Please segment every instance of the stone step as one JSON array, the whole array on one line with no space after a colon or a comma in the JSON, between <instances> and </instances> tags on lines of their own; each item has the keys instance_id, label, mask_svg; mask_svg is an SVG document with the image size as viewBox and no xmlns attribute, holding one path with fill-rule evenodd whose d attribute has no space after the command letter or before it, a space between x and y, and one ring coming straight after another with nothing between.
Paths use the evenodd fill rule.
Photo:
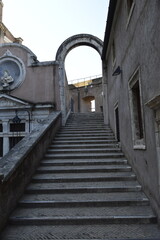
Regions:
<instances>
[{"instance_id":1,"label":"stone step","mask_svg":"<svg viewBox=\"0 0 160 240\"><path fill-rule=\"evenodd\" d=\"M60 144L64 145L65 143L65 145L72 144L77 145L81 144L81 146L89 144L92 144L96 142L96 143L100 145L101 144L118 144L116 140L114 139L109 140L105 139L97 139L96 141L91 139L90 140L86 139L82 140L83 139L76 141L78 140L72 139L65 139L63 140L62 138L62 140L58 138L56 138L52 143L52 145L56 144Z\"/></svg>"},{"instance_id":2,"label":"stone step","mask_svg":"<svg viewBox=\"0 0 160 240\"><path fill-rule=\"evenodd\" d=\"M42 166L38 167L36 172L39 173L105 173L110 172L108 173L121 172L129 172L132 170L131 166L127 165L109 165L93 166L95 165L87 166L77 166L71 165L73 166Z\"/></svg>"},{"instance_id":3,"label":"stone step","mask_svg":"<svg viewBox=\"0 0 160 240\"><path fill-rule=\"evenodd\" d=\"M76 143L72 143L68 144L51 144L49 148L49 150L52 149L65 149L69 148L78 149L83 149L87 148L92 149L90 148L94 149L103 148L118 149L119 147L119 145L115 143L114 145L114 143L106 144L108 143L104 144L89 144L91 143L85 144L86 143L82 144L78 144L80 143L74 144Z\"/></svg>"},{"instance_id":4,"label":"stone step","mask_svg":"<svg viewBox=\"0 0 160 240\"><path fill-rule=\"evenodd\" d=\"M63 183L32 183L27 187L26 192L29 193L45 193L49 194L50 193L76 193L104 193L113 192L118 191L116 192L137 191L141 191L141 186L135 181L112 181L108 182L103 182L103 186L102 187L102 182L76 182L69 183L71 182Z\"/></svg>"},{"instance_id":5,"label":"stone step","mask_svg":"<svg viewBox=\"0 0 160 240\"><path fill-rule=\"evenodd\" d=\"M82 125L86 126L99 125L97 126L101 125L99 126L104 126L109 129L109 127L108 127L104 124L103 120L97 120L95 119L94 121L89 119L87 120L83 120L75 121L71 121L67 122L65 126L71 126L78 125L80 127L84 126Z\"/></svg>"},{"instance_id":6,"label":"stone step","mask_svg":"<svg viewBox=\"0 0 160 240\"><path fill-rule=\"evenodd\" d=\"M66 216L62 217L43 217L45 216L39 217L11 217L9 218L9 222L10 224L19 225L45 225L51 225L49 224L59 225L63 224L65 225L84 224L128 224L128 223L132 224L134 223L138 224L143 224L156 223L156 218L154 215L146 216L147 215L142 216L138 216L134 215L136 216L104 216L80 217L79 216L75 217L70 217Z\"/></svg>"},{"instance_id":7,"label":"stone step","mask_svg":"<svg viewBox=\"0 0 160 240\"><path fill-rule=\"evenodd\" d=\"M64 133L57 133L56 137L75 137L73 138L78 137L93 137L91 136L95 137L97 136L101 137L105 136L106 137L110 138L108 137L114 138L114 137L113 133L111 133L109 134L108 132L107 136L106 135L106 133L105 132L101 133L96 132L82 133L84 132L79 133L75 132L76 133L66 133L62 132Z\"/></svg>"},{"instance_id":8,"label":"stone step","mask_svg":"<svg viewBox=\"0 0 160 240\"><path fill-rule=\"evenodd\" d=\"M72 160L68 159L61 160L57 160L53 158L54 159L45 159L41 161L40 165L43 166L64 166L62 165L69 166L73 166L71 165L78 166L95 165L120 165L127 164L127 160L122 158L123 159L113 159L115 158L109 159L91 159L76 159Z\"/></svg>"},{"instance_id":9,"label":"stone step","mask_svg":"<svg viewBox=\"0 0 160 240\"><path fill-rule=\"evenodd\" d=\"M53 201L55 200L47 201L26 201L24 200L19 202L18 206L20 207L27 208L44 208L76 208L74 207L80 208L85 207L85 208L89 207L93 209L99 207L114 207L133 206L141 206L139 207L146 206L150 209L149 203L146 198L146 200L128 199L130 200L121 200L117 201L111 200L99 200L93 201L95 200L85 201L80 201L72 200L70 201L66 200L65 202L61 201ZM31 195L30 193L29 195Z\"/></svg>"},{"instance_id":10,"label":"stone step","mask_svg":"<svg viewBox=\"0 0 160 240\"><path fill-rule=\"evenodd\" d=\"M95 130L94 128L90 129L86 128L88 129L79 129L75 128L77 129L73 129L67 130L69 129L62 130L62 129L56 134L74 134L72 135L77 134L104 134L104 133L108 135L113 135L113 132L110 130L106 131L108 130L102 129L97 129Z\"/></svg>"},{"instance_id":11,"label":"stone step","mask_svg":"<svg viewBox=\"0 0 160 240\"><path fill-rule=\"evenodd\" d=\"M88 122L88 121L92 122L97 121L102 121L104 124L104 120L103 116L94 116L94 113L93 116L88 116L85 114L79 115L78 116L76 112L76 116L72 117L67 119L67 123L74 122L74 123L76 122L80 122L81 124L82 120L84 122Z\"/></svg>"},{"instance_id":12,"label":"stone step","mask_svg":"<svg viewBox=\"0 0 160 240\"><path fill-rule=\"evenodd\" d=\"M124 154L122 153L96 153L98 154L90 153L80 153L72 154L74 153L62 154L64 153L60 154L47 154L46 152L45 157L47 159L56 159L54 160L63 159L99 159L104 158L102 159L107 158L124 158Z\"/></svg>"},{"instance_id":13,"label":"stone step","mask_svg":"<svg viewBox=\"0 0 160 240\"><path fill-rule=\"evenodd\" d=\"M96 135L98 136L84 136L86 137L82 136L67 136L69 137L65 136L56 136L55 138L56 142L57 140L59 141L60 139L60 141L64 140L69 141L67 140L71 141L69 140L76 141L83 140L85 142L87 140L94 140L96 142L100 140L104 140L108 141L107 140L111 142L114 141L115 141L114 135L113 137L111 136L103 135L105 136L100 136Z\"/></svg>"},{"instance_id":14,"label":"stone step","mask_svg":"<svg viewBox=\"0 0 160 240\"><path fill-rule=\"evenodd\" d=\"M38 218L42 216L46 218L49 217L62 217L66 216L67 218L70 217L93 217L97 216L101 217L108 216L106 217L117 216L121 217L126 216L124 217L131 216L145 216L147 217L154 216L151 208L147 206L120 206L100 207L66 207L56 208L50 205L50 207L46 205L46 206L42 204L41 207L36 206L31 208L25 207L20 207L14 211L12 215L11 214L11 218L15 217L16 218L25 218L23 217L32 218Z\"/></svg>"},{"instance_id":15,"label":"stone step","mask_svg":"<svg viewBox=\"0 0 160 240\"><path fill-rule=\"evenodd\" d=\"M80 124L82 125L78 124L67 124L65 127L66 131L68 129L82 130L81 129L85 131L86 130L94 130L92 129L99 130L97 129L103 130L107 132L107 131L111 132L110 131L112 132L113 131L109 128L105 128L107 127L103 124L97 123L93 124Z\"/></svg>"},{"instance_id":16,"label":"stone step","mask_svg":"<svg viewBox=\"0 0 160 240\"><path fill-rule=\"evenodd\" d=\"M56 239L67 240L75 239L80 240L80 239L87 240L93 239L100 240L117 239L122 240L131 239L133 240L156 239L158 240L160 235L160 231L155 224L137 224L139 223L131 224L128 223L124 224L110 224L106 226L106 224L97 224L65 225L53 225L53 224L42 226L44 225L22 225L24 226L13 225L7 228L1 237L2 240L23 240L21 239L28 240L39 240L48 239L52 240Z\"/></svg>"},{"instance_id":17,"label":"stone step","mask_svg":"<svg viewBox=\"0 0 160 240\"><path fill-rule=\"evenodd\" d=\"M78 125L80 127L84 126L82 125L87 126L93 126L97 125L100 126L104 126L108 129L110 129L110 127L108 127L108 126L104 124L103 120L99 119L99 120L94 119L94 120L87 119L89 120L81 120L83 119L76 121L71 121L67 122L65 126L74 126Z\"/></svg>"},{"instance_id":18,"label":"stone step","mask_svg":"<svg viewBox=\"0 0 160 240\"><path fill-rule=\"evenodd\" d=\"M59 193L63 194L65 193L69 194L72 193L76 194L77 193L102 193L119 192L127 192L132 191L130 192L137 191L141 191L141 187L139 185L135 186L121 186L103 187L89 187L91 186L85 187L80 187L74 188L69 187L61 188L51 188L53 187L47 188L44 182L43 186L39 186L39 187L35 185L36 186L31 186L26 189L26 193L31 194L35 193L38 194L48 194L55 193L53 194ZM43 187L44 185L44 189Z\"/></svg>"},{"instance_id":19,"label":"stone step","mask_svg":"<svg viewBox=\"0 0 160 240\"><path fill-rule=\"evenodd\" d=\"M42 206L43 207L86 207L91 206L89 207L120 206L147 206L149 205L149 201L148 199L142 191L117 192L113 192L115 191L105 193L101 192L93 193L95 192L83 193L50 193L43 193L39 192L35 191L37 192L28 193L24 194L20 201L19 200L19 205L22 207L38 207Z\"/></svg>"},{"instance_id":20,"label":"stone step","mask_svg":"<svg viewBox=\"0 0 160 240\"><path fill-rule=\"evenodd\" d=\"M45 207L42 203L43 208L36 207L30 208L32 209L26 208L24 208L20 207L13 212L12 217L16 215L18 217L26 216L29 217L34 217L43 216L47 217L47 216L51 217L60 216L87 216L125 216L130 216L128 215L137 216L149 216L153 215L152 209L150 207L146 206L124 206L96 207L72 207L68 208L64 207L60 208L54 208L52 204L52 208L47 206Z\"/></svg>"},{"instance_id":21,"label":"stone step","mask_svg":"<svg viewBox=\"0 0 160 240\"><path fill-rule=\"evenodd\" d=\"M80 126L75 127L71 125L72 126L69 126L61 127L60 131L65 131L63 132L72 131L70 132L75 131L79 132L83 131L81 132L92 131L105 131L107 133L109 132L110 133L113 131L109 128L106 128L106 127L102 125L103 126L99 126L97 125L93 127L87 127L89 126L85 127L82 126L81 128Z\"/></svg>"},{"instance_id":22,"label":"stone step","mask_svg":"<svg viewBox=\"0 0 160 240\"><path fill-rule=\"evenodd\" d=\"M90 122L84 123L86 122L79 123L75 123L71 122L73 123L69 123L65 125L65 129L71 128L72 130L72 128L79 129L87 129L85 130L89 129L93 129L91 130L96 129L94 130L98 129L102 129L101 128L106 130L107 131L112 131L112 129L108 127L105 126L103 122L96 122L92 123L94 122Z\"/></svg>"},{"instance_id":23,"label":"stone step","mask_svg":"<svg viewBox=\"0 0 160 240\"><path fill-rule=\"evenodd\" d=\"M88 174L79 173L81 174L44 174L37 174L32 178L32 182L37 183L44 183L66 182L98 182L103 181L101 182L110 181L124 181L129 180L127 181L132 181L136 180L136 175L132 173L125 172L124 174L123 171L121 174L119 173L112 174L114 173L105 174L101 173L101 174L94 173L90 174L86 173Z\"/></svg>"},{"instance_id":24,"label":"stone step","mask_svg":"<svg viewBox=\"0 0 160 240\"><path fill-rule=\"evenodd\" d=\"M91 154L97 153L95 154L102 153L122 153L120 149L118 148L86 148L80 149L82 148L78 149L74 148L70 147L72 148L66 149L67 148L63 149L64 148L58 149L54 148L50 148L47 150L47 154L63 154L61 153L66 154L64 153L69 154L72 152L72 154L83 153L83 154L88 153L93 153Z\"/></svg>"}]
</instances>

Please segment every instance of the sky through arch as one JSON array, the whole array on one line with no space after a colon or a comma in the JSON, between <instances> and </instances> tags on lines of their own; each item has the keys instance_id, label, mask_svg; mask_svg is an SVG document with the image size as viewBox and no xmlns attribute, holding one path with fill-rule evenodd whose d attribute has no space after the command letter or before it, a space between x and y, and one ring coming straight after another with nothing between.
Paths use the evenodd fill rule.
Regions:
<instances>
[{"instance_id":1,"label":"sky through arch","mask_svg":"<svg viewBox=\"0 0 160 240\"><path fill-rule=\"evenodd\" d=\"M65 62L65 67L67 75L68 81L71 82L76 79L81 79L82 77L82 80L87 77L88 78L98 75L102 74L102 68L101 59L99 53L94 49L90 47L86 46L80 46L71 50L66 57ZM76 74L79 73L78 75Z\"/></svg>"}]
</instances>

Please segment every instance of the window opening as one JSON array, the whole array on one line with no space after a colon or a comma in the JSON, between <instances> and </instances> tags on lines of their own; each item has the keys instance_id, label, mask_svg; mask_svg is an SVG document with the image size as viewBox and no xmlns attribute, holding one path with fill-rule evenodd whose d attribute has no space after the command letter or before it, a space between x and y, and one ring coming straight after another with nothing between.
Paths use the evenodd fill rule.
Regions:
<instances>
[{"instance_id":1,"label":"window opening","mask_svg":"<svg viewBox=\"0 0 160 240\"><path fill-rule=\"evenodd\" d=\"M91 112L95 112L95 100L92 100L91 103Z\"/></svg>"},{"instance_id":2,"label":"window opening","mask_svg":"<svg viewBox=\"0 0 160 240\"><path fill-rule=\"evenodd\" d=\"M134 145L134 149L145 149L144 136L144 125L143 118L142 103L142 99L140 85L139 74L139 70L137 70L132 77L129 83L130 91L130 98L131 116L131 122L133 141Z\"/></svg>"},{"instance_id":3,"label":"window opening","mask_svg":"<svg viewBox=\"0 0 160 240\"><path fill-rule=\"evenodd\" d=\"M0 157L3 157L3 137L0 137Z\"/></svg>"},{"instance_id":4,"label":"window opening","mask_svg":"<svg viewBox=\"0 0 160 240\"><path fill-rule=\"evenodd\" d=\"M3 126L1 122L0 125L0 132L3 132Z\"/></svg>"},{"instance_id":5,"label":"window opening","mask_svg":"<svg viewBox=\"0 0 160 240\"><path fill-rule=\"evenodd\" d=\"M138 139L142 139L144 135L143 134L143 129L142 118L141 105L140 94L139 81L137 81L133 87L132 90L132 99L133 103L134 119L136 131L136 135Z\"/></svg>"},{"instance_id":6,"label":"window opening","mask_svg":"<svg viewBox=\"0 0 160 240\"><path fill-rule=\"evenodd\" d=\"M116 137L118 142L120 142L120 134L119 121L119 111L118 107L116 107L115 112L116 126Z\"/></svg>"},{"instance_id":7,"label":"window opening","mask_svg":"<svg viewBox=\"0 0 160 240\"><path fill-rule=\"evenodd\" d=\"M25 132L25 123L10 123L10 132Z\"/></svg>"}]
</instances>

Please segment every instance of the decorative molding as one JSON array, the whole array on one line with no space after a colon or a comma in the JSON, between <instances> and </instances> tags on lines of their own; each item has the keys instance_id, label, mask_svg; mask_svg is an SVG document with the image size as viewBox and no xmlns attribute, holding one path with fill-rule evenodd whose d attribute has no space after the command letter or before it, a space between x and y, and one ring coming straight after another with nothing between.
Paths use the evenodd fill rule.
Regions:
<instances>
[{"instance_id":1,"label":"decorative molding","mask_svg":"<svg viewBox=\"0 0 160 240\"><path fill-rule=\"evenodd\" d=\"M30 108L31 106L30 104L26 102L13 97L9 96L5 94L0 94L0 109L16 108L19 107L17 108L21 108L25 109L23 108L28 107Z\"/></svg>"},{"instance_id":2,"label":"decorative molding","mask_svg":"<svg viewBox=\"0 0 160 240\"><path fill-rule=\"evenodd\" d=\"M156 95L158 96L155 96L150 100L146 103L144 104L149 107L150 107L150 108L155 110L159 108L160 108L160 95Z\"/></svg>"}]
</instances>

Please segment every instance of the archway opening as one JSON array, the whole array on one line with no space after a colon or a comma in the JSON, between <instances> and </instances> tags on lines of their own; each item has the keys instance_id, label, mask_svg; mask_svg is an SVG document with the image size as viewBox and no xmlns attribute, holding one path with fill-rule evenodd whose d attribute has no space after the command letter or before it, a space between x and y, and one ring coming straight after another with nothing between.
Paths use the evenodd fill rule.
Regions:
<instances>
[{"instance_id":1,"label":"archway opening","mask_svg":"<svg viewBox=\"0 0 160 240\"><path fill-rule=\"evenodd\" d=\"M95 97L93 96L87 96L83 98L82 107L82 111L83 113L90 112L94 112L95 110Z\"/></svg>"},{"instance_id":2,"label":"archway opening","mask_svg":"<svg viewBox=\"0 0 160 240\"><path fill-rule=\"evenodd\" d=\"M65 68L68 81L69 84L73 84L82 82L82 86L83 84L83 83L86 85L88 80L96 78L102 75L102 65L100 57L96 50L88 46L80 46L71 50L67 55L65 61ZM85 84L84 82L86 81L86 83Z\"/></svg>"},{"instance_id":3,"label":"archway opening","mask_svg":"<svg viewBox=\"0 0 160 240\"><path fill-rule=\"evenodd\" d=\"M100 107L96 101L100 102L98 98L99 98L99 92L101 92L102 91L97 88L102 88L100 84L99 84L101 80L100 80L102 76L102 69L101 60L99 55L97 51L94 49L88 46L78 46L71 50L67 55L65 59L65 69L68 82L70 90L71 100L72 98L72 104L71 104L73 112L91 112L100 111ZM90 99L89 95L90 96L94 96L93 99Z\"/></svg>"},{"instance_id":4,"label":"archway opening","mask_svg":"<svg viewBox=\"0 0 160 240\"><path fill-rule=\"evenodd\" d=\"M95 99L91 101L91 112L95 112Z\"/></svg>"}]
</instances>

